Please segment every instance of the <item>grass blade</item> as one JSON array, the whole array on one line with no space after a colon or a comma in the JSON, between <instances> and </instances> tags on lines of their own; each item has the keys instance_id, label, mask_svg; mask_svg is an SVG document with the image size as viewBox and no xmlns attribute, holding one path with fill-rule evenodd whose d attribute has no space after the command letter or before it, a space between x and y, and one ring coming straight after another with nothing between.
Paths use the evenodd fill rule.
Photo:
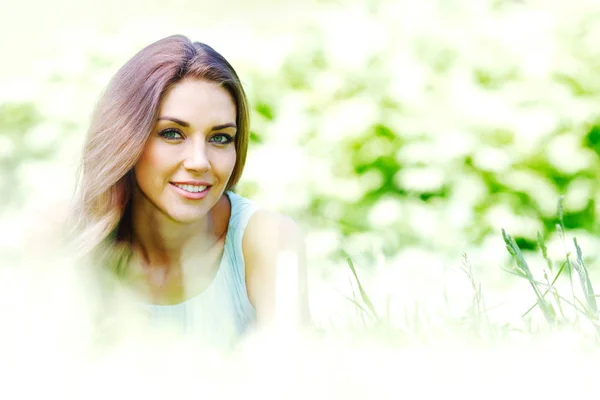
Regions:
<instances>
[{"instance_id":1,"label":"grass blade","mask_svg":"<svg viewBox=\"0 0 600 400\"><path fill-rule=\"evenodd\" d=\"M581 249L578 244L576 238L572 238L576 249L577 259L574 263L575 269L578 274L580 282L582 286L583 292L585 296L588 307L594 317L598 315L598 310L593 288L586 268L583 259Z\"/></svg>"},{"instance_id":2,"label":"grass blade","mask_svg":"<svg viewBox=\"0 0 600 400\"><path fill-rule=\"evenodd\" d=\"M547 247L543 238L543 237L539 231L537 233L537 241L540 248L542 252L543 257L546 261L549 269L552 273L553 267L553 266L547 252Z\"/></svg>"},{"instance_id":3,"label":"grass blade","mask_svg":"<svg viewBox=\"0 0 600 400\"><path fill-rule=\"evenodd\" d=\"M358 277L356 270L352 261L350 257L346 255L346 259L353 274L356 280L361 298L366 306L371 312L374 317L378 320L380 319L371 301L365 291Z\"/></svg>"},{"instance_id":4,"label":"grass blade","mask_svg":"<svg viewBox=\"0 0 600 400\"><path fill-rule=\"evenodd\" d=\"M369 311L362 306L357 300L346 295L342 295L342 296L355 305L358 309L360 311L365 314L367 314L368 317L373 320L374 318Z\"/></svg>"},{"instance_id":5,"label":"grass blade","mask_svg":"<svg viewBox=\"0 0 600 400\"><path fill-rule=\"evenodd\" d=\"M574 304L576 301L576 297L574 289L573 278L573 266L570 259L570 253L567 249L565 238L564 210L563 206L564 196L560 196L557 203L557 210L559 219L559 223L555 225L561 240L566 256L567 265L568 267L567 271L569 279L570 286ZM579 317L576 312L575 317L577 322Z\"/></svg>"},{"instance_id":6,"label":"grass blade","mask_svg":"<svg viewBox=\"0 0 600 400\"><path fill-rule=\"evenodd\" d=\"M538 303L548 323L554 325L556 321L556 314L550 303L544 298L534 279L530 269L520 249L512 237L506 233L504 229L502 229L502 234L508 251L515 259L517 263L517 271L520 271L529 282L534 291L538 301Z\"/></svg>"},{"instance_id":7,"label":"grass blade","mask_svg":"<svg viewBox=\"0 0 600 400\"><path fill-rule=\"evenodd\" d=\"M544 298L554 287L554 285L564 269L566 265L566 262L561 265L556 275L553 279L549 286L543 294ZM537 303L535 303L521 316L525 316L536 307ZM560 300L560 295L559 297L557 293L555 293L556 298ZM560 304L557 300L557 303L560 308Z\"/></svg>"}]
</instances>

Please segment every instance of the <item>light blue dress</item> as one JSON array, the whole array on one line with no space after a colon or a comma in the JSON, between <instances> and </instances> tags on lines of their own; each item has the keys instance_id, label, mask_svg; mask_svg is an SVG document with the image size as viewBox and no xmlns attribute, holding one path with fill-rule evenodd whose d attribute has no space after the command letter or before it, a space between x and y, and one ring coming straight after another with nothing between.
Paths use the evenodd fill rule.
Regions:
<instances>
[{"instance_id":1,"label":"light blue dress","mask_svg":"<svg viewBox=\"0 0 600 400\"><path fill-rule=\"evenodd\" d=\"M142 304L149 317L150 323L155 326L167 326L183 333L193 339L198 339L203 344L225 346L233 345L256 322L256 312L248 297L245 280L245 265L242 250L242 240L245 229L251 216L258 208L252 201L227 190L226 194L231 202L231 213L226 236L223 255L217 273L208 288L200 294L181 303L172 305Z\"/></svg>"}]
</instances>

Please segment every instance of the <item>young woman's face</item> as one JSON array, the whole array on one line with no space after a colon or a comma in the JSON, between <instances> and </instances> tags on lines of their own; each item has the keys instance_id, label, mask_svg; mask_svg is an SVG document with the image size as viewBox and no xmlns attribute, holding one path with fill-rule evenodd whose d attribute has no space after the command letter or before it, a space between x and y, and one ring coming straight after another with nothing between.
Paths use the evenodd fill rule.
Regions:
<instances>
[{"instance_id":1,"label":"young woman's face","mask_svg":"<svg viewBox=\"0 0 600 400\"><path fill-rule=\"evenodd\" d=\"M140 159L134 168L134 173L139 190L134 191L134 195L141 197L141 202L148 202L151 208L155 208L173 220L185 223L195 222L205 216L222 196L236 163L236 151L234 142L236 133L236 106L228 91L212 82L194 79L184 79L167 91L161 103L158 120Z\"/></svg>"}]
</instances>

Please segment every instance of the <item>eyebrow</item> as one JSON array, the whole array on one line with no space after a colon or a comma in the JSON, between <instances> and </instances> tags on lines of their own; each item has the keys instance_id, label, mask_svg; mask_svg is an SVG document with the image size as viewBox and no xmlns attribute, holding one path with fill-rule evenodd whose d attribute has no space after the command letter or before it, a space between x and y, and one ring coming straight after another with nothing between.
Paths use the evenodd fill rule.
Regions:
<instances>
[{"instance_id":1,"label":"eyebrow","mask_svg":"<svg viewBox=\"0 0 600 400\"><path fill-rule=\"evenodd\" d=\"M186 122L173 117L163 116L164 117L159 117L158 120L167 120L175 123L184 127L188 127L191 125L190 124ZM227 128L233 128L237 129L237 127L235 123L226 123L224 124L216 125L211 128L212 131L219 130Z\"/></svg>"}]
</instances>

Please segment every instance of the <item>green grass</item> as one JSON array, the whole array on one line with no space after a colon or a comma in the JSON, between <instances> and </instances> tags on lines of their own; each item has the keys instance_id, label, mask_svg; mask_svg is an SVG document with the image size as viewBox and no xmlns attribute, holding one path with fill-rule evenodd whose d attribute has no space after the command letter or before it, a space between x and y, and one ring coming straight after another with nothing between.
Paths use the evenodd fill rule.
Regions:
<instances>
[{"instance_id":1,"label":"green grass","mask_svg":"<svg viewBox=\"0 0 600 400\"><path fill-rule=\"evenodd\" d=\"M382 312L377 309L360 279L353 261L347 254L346 259L359 292L348 298L356 307L366 334L379 339L383 338L394 343L404 343L411 335L436 341L444 340L444 336L454 337L459 336L466 340L489 345L499 344L515 333L533 338L540 333L549 334L567 331L582 332L596 344L600 342L600 315L596 299L599 295L595 293L585 264L582 250L577 241L576 236L572 238L575 254L568 251L563 216L562 196L558 202L558 222L556 228L565 251L563 260L554 261L549 257L547 246L542 235L538 231L537 240L538 246L545 263L542 278L535 275L523 252L511 235L503 229L501 230L506 249L512 257L512 263L505 271L509 274L528 283L533 293L532 305L523 304L523 313L519 316L526 326L525 330L509 324L492 323L485 303L483 286L475 277L468 256L464 254L461 268L469 282L473 293L472 303L466 313L458 318L443 317L443 324L426 323L432 319L415 310L412 316L406 318L403 328L398 328L390 318L389 312ZM559 280L568 280L569 292L561 291L558 284ZM531 320L541 316L543 322L542 326L534 326Z\"/></svg>"}]
</instances>

